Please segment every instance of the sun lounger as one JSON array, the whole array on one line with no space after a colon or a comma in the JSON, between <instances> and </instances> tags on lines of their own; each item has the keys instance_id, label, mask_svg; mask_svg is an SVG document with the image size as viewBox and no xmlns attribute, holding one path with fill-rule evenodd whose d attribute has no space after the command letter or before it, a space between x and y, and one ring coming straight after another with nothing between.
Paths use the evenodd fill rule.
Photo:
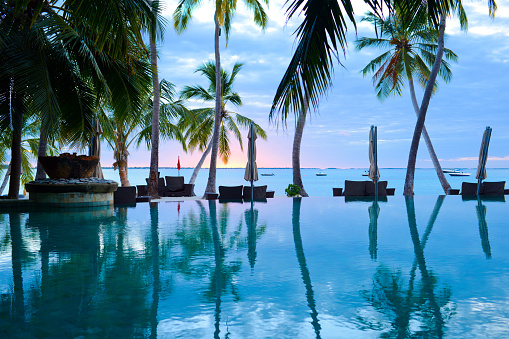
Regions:
<instances>
[{"instance_id":1,"label":"sun lounger","mask_svg":"<svg viewBox=\"0 0 509 339\"><path fill-rule=\"evenodd\" d=\"M505 193L505 181L498 182L483 182L480 188L479 195L487 196L488 195L494 195L503 196ZM477 196L477 183L462 182L461 196Z\"/></svg>"},{"instance_id":2,"label":"sun lounger","mask_svg":"<svg viewBox=\"0 0 509 339\"><path fill-rule=\"evenodd\" d=\"M136 187L134 186L126 186L122 187L118 187L114 194L113 200L115 205L118 205L123 204L121 205L130 204L136 204Z\"/></svg>"},{"instance_id":3,"label":"sun lounger","mask_svg":"<svg viewBox=\"0 0 509 339\"><path fill-rule=\"evenodd\" d=\"M253 200L262 200L267 198L267 185L262 185L264 186L254 186L253 189ZM243 199L247 201L251 201L251 186L244 186L243 189Z\"/></svg>"},{"instance_id":4,"label":"sun lounger","mask_svg":"<svg viewBox=\"0 0 509 339\"><path fill-rule=\"evenodd\" d=\"M358 197L367 197L375 195L375 184L371 181L355 181L345 180L345 189L339 188L333 188L333 196ZM393 188L387 188L387 181L378 181L378 196L394 195L395 189Z\"/></svg>"},{"instance_id":5,"label":"sun lounger","mask_svg":"<svg viewBox=\"0 0 509 339\"><path fill-rule=\"evenodd\" d=\"M240 186L219 186L219 200L222 201L229 201L242 202L243 194L243 187L242 185Z\"/></svg>"}]
</instances>

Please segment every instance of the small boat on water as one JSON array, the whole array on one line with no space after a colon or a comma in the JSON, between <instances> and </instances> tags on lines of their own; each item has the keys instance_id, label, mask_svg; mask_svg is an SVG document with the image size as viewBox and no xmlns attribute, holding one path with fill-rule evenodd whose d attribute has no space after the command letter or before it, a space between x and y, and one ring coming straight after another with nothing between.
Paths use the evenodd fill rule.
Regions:
<instances>
[{"instance_id":1,"label":"small boat on water","mask_svg":"<svg viewBox=\"0 0 509 339\"><path fill-rule=\"evenodd\" d=\"M365 171L364 172L363 174L362 172L362 176L369 176L369 171L367 170Z\"/></svg>"},{"instance_id":2,"label":"small boat on water","mask_svg":"<svg viewBox=\"0 0 509 339\"><path fill-rule=\"evenodd\" d=\"M274 176L274 173L261 173L261 176Z\"/></svg>"},{"instance_id":3,"label":"small boat on water","mask_svg":"<svg viewBox=\"0 0 509 339\"><path fill-rule=\"evenodd\" d=\"M470 176L471 174L472 173L460 172L452 172L454 173L449 173L450 176Z\"/></svg>"},{"instance_id":4,"label":"small boat on water","mask_svg":"<svg viewBox=\"0 0 509 339\"><path fill-rule=\"evenodd\" d=\"M443 173L460 173L460 171L456 169L443 169Z\"/></svg>"},{"instance_id":5,"label":"small boat on water","mask_svg":"<svg viewBox=\"0 0 509 339\"><path fill-rule=\"evenodd\" d=\"M316 172L316 176L327 176L327 174L322 171L321 171L317 173Z\"/></svg>"}]
</instances>

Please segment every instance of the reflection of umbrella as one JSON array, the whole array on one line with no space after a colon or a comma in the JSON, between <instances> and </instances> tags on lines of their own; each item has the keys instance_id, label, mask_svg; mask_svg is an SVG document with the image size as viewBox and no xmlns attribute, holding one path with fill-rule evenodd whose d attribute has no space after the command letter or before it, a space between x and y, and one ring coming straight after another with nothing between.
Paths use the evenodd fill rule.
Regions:
<instances>
[{"instance_id":1,"label":"reflection of umbrella","mask_svg":"<svg viewBox=\"0 0 509 339\"><path fill-rule=\"evenodd\" d=\"M369 158L370 164L368 177L374 182L375 186L375 197L379 196L378 195L378 182L380 175L377 164L377 127L372 125L369 134Z\"/></svg>"},{"instance_id":2,"label":"reflection of umbrella","mask_svg":"<svg viewBox=\"0 0 509 339\"><path fill-rule=\"evenodd\" d=\"M368 211L370 220L369 227L369 250L372 261L377 259L377 224L380 208L377 201L375 200L372 205L368 207Z\"/></svg>"},{"instance_id":3,"label":"reflection of umbrella","mask_svg":"<svg viewBox=\"0 0 509 339\"><path fill-rule=\"evenodd\" d=\"M481 239L482 244L482 248L485 254L487 259L491 259L491 249L489 241L488 228L486 220L486 207L481 202L478 198L478 204L476 207L476 212L478 220L479 226L479 231Z\"/></svg>"},{"instance_id":4,"label":"reflection of umbrella","mask_svg":"<svg viewBox=\"0 0 509 339\"><path fill-rule=\"evenodd\" d=\"M101 147L100 138L100 136L103 132L98 119L96 117L93 122L94 126L94 135L91 141L91 144L89 148L89 155L92 156L97 156L100 160ZM100 178L103 179L104 177L101 166L99 159L99 161L92 175L94 177Z\"/></svg>"},{"instance_id":5,"label":"reflection of umbrella","mask_svg":"<svg viewBox=\"0 0 509 339\"><path fill-rule=\"evenodd\" d=\"M479 161L476 175L476 179L478 179L477 195L479 195L482 182L487 176L486 169L486 162L487 158L490 139L492 130L491 127L487 126L485 132L484 132L481 146L479 156Z\"/></svg>"},{"instance_id":6,"label":"reflection of umbrella","mask_svg":"<svg viewBox=\"0 0 509 339\"><path fill-rule=\"evenodd\" d=\"M257 137L256 133L254 129L254 122L251 122L250 131L248 137L249 138L248 145L249 149L248 156L248 161L246 167L244 179L251 182L251 202L253 199L253 181L258 181L258 171L256 163L256 146L255 142Z\"/></svg>"},{"instance_id":7,"label":"reflection of umbrella","mask_svg":"<svg viewBox=\"0 0 509 339\"><path fill-rule=\"evenodd\" d=\"M251 268L254 268L255 263L257 254L256 249L256 228L258 216L258 210L253 210L253 203L251 200L251 208L245 211L245 219L247 227L248 235L248 257Z\"/></svg>"}]
</instances>

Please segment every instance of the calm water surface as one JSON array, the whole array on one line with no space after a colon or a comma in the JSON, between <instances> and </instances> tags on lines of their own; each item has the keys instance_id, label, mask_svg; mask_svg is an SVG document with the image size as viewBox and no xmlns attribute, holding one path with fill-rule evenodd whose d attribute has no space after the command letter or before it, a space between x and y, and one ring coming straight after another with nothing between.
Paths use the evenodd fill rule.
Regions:
<instances>
[{"instance_id":1,"label":"calm water surface","mask_svg":"<svg viewBox=\"0 0 509 339\"><path fill-rule=\"evenodd\" d=\"M405 338L409 337L450 338L509 338L509 250L508 205L502 201L464 201L458 196L417 196L413 199L396 196L385 201L347 201L343 198L272 199L265 203L249 204L189 201L181 203L140 204L136 207L66 213L41 212L0 214L0 334L2 338L276 338Z\"/></svg>"}]
</instances>

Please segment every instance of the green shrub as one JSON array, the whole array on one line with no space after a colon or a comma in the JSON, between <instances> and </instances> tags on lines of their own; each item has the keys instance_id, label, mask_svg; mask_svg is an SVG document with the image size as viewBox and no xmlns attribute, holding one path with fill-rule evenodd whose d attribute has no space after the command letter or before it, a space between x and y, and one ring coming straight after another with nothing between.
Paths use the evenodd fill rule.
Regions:
<instances>
[{"instance_id":1,"label":"green shrub","mask_svg":"<svg viewBox=\"0 0 509 339\"><path fill-rule=\"evenodd\" d=\"M286 195L289 197L294 197L299 195L301 190L299 186L298 185L290 184L289 184L287 188L285 190Z\"/></svg>"}]
</instances>

